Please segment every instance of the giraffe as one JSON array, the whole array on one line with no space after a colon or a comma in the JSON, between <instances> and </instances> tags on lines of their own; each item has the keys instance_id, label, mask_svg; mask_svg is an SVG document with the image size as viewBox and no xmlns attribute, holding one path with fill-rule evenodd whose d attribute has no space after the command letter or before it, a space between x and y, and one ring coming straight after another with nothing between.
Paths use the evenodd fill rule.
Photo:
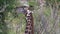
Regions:
<instances>
[{"instance_id":1,"label":"giraffe","mask_svg":"<svg viewBox=\"0 0 60 34\"><path fill-rule=\"evenodd\" d=\"M33 23L33 15L32 14L33 12L29 11L32 10L30 9L32 6L29 6L29 4L28 3L27 0L23 0L20 2L23 5L19 7L17 7L17 10L18 10L17 13L21 13L22 12L25 15L26 18L25 18L26 19L26 28L25 28L25 34L34 34L34 26L33 25L34 23ZM29 9L30 9L30 10Z\"/></svg>"},{"instance_id":2,"label":"giraffe","mask_svg":"<svg viewBox=\"0 0 60 34\"><path fill-rule=\"evenodd\" d=\"M24 34L34 34L34 28L33 24L34 26L33 17L32 13L34 13L28 9L26 9L28 10L24 9L29 7L23 6L19 7L16 7L16 12L19 13L23 13L24 14L26 18L25 17L26 21L26 25L25 32Z\"/></svg>"},{"instance_id":3,"label":"giraffe","mask_svg":"<svg viewBox=\"0 0 60 34\"><path fill-rule=\"evenodd\" d=\"M33 23L34 25L33 20L32 12L28 10L27 11L25 15L26 17L26 23L27 21L26 26L25 34L34 34L34 30Z\"/></svg>"},{"instance_id":4,"label":"giraffe","mask_svg":"<svg viewBox=\"0 0 60 34\"><path fill-rule=\"evenodd\" d=\"M22 6L25 6L23 8L25 9L21 9L24 11L20 11L17 13L22 12L23 12L26 18L26 25L25 34L34 34L34 30L33 23L34 25L33 21L33 17L32 13L29 9L30 6L29 5L28 0L21 0L21 2L20 2Z\"/></svg>"}]
</instances>

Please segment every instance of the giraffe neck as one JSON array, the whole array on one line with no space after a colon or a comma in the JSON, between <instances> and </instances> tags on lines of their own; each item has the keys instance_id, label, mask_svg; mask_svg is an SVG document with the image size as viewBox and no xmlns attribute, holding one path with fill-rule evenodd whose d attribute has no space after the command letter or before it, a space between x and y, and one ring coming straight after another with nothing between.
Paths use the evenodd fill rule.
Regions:
<instances>
[{"instance_id":1,"label":"giraffe neck","mask_svg":"<svg viewBox=\"0 0 60 34\"><path fill-rule=\"evenodd\" d=\"M26 27L25 34L34 34L33 31L33 19L32 12L28 10L27 9L26 18L26 23L27 21Z\"/></svg>"}]
</instances>

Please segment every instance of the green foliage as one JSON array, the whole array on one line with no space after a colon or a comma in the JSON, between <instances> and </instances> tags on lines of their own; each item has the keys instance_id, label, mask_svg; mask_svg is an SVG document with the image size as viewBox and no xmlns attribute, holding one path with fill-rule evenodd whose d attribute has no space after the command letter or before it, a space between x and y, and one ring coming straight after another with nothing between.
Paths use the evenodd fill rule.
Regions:
<instances>
[{"instance_id":1,"label":"green foliage","mask_svg":"<svg viewBox=\"0 0 60 34\"><path fill-rule=\"evenodd\" d=\"M6 7L6 9L7 11L12 11L12 9L15 7L15 0L0 0L0 9L2 9L2 6L4 8L4 6L8 4L10 6ZM1 21L0 22L0 30L1 31L0 34L7 34L8 31L7 31L7 26L6 26L6 23L4 22L5 19L4 19L6 16L4 16L4 15L7 15L8 12L5 11L5 12L3 12L4 13L4 15L2 15L0 14L1 16L3 16L2 18L0 18ZM2 20L3 19L3 20ZM7 31L7 32L6 31Z\"/></svg>"},{"instance_id":2,"label":"green foliage","mask_svg":"<svg viewBox=\"0 0 60 34\"><path fill-rule=\"evenodd\" d=\"M4 5L5 2L6 4L6 0L0 0L0 6Z\"/></svg>"},{"instance_id":3,"label":"green foliage","mask_svg":"<svg viewBox=\"0 0 60 34\"><path fill-rule=\"evenodd\" d=\"M29 5L31 6L35 6L38 5L37 2L33 1L29 1Z\"/></svg>"},{"instance_id":4,"label":"green foliage","mask_svg":"<svg viewBox=\"0 0 60 34\"><path fill-rule=\"evenodd\" d=\"M44 12L44 13L46 16L50 16L51 14L51 10L48 8L46 8Z\"/></svg>"},{"instance_id":5,"label":"green foliage","mask_svg":"<svg viewBox=\"0 0 60 34\"><path fill-rule=\"evenodd\" d=\"M7 8L8 11L12 11L15 7L15 5L9 5Z\"/></svg>"}]
</instances>

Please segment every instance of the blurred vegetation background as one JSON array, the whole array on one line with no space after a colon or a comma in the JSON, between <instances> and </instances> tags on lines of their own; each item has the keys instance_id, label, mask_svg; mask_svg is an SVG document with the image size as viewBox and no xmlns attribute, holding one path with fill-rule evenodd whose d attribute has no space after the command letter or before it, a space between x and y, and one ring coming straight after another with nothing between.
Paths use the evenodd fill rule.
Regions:
<instances>
[{"instance_id":1,"label":"blurred vegetation background","mask_svg":"<svg viewBox=\"0 0 60 34\"><path fill-rule=\"evenodd\" d=\"M35 9L31 11L33 11L34 23L34 34L60 34L60 0L24 0L22 1L26 1L30 4L28 5L32 5L34 8ZM23 16L25 15L21 13L17 14L16 13L15 9L14 8L21 6L21 2L20 4L21 0L0 0L0 34L24 34L25 29L26 25L25 27L26 23L25 18L27 17Z\"/></svg>"}]
</instances>

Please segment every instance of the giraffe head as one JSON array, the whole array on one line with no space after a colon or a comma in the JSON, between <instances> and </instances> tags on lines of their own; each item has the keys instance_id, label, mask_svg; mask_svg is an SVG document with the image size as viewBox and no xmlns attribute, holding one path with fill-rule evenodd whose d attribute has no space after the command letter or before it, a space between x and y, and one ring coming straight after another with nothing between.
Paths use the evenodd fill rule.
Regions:
<instances>
[{"instance_id":1,"label":"giraffe head","mask_svg":"<svg viewBox=\"0 0 60 34\"><path fill-rule=\"evenodd\" d=\"M19 6L21 7L16 7L15 12L16 10L16 13L20 14L18 13L23 13L24 14L28 9L29 11L29 7L27 6Z\"/></svg>"}]
</instances>

